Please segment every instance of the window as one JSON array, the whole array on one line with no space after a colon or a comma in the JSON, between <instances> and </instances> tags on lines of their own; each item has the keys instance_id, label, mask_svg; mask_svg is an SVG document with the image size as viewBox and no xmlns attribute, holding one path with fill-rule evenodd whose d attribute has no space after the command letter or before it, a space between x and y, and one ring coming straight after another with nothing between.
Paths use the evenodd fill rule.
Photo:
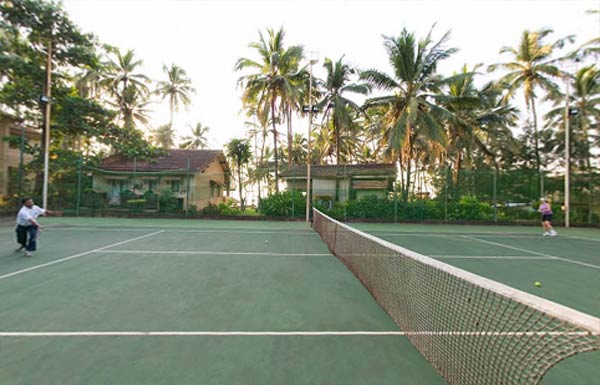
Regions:
<instances>
[{"instance_id":1,"label":"window","mask_svg":"<svg viewBox=\"0 0 600 385\"><path fill-rule=\"evenodd\" d=\"M181 183L180 180L171 180L169 183L171 191L174 192L180 192L181 187Z\"/></svg>"}]
</instances>

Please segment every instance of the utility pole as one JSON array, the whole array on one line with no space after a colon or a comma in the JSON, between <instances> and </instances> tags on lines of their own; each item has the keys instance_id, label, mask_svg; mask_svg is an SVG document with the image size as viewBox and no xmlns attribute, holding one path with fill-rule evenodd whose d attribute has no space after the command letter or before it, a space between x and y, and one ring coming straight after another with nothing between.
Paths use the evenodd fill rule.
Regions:
<instances>
[{"instance_id":1,"label":"utility pole","mask_svg":"<svg viewBox=\"0 0 600 385\"><path fill-rule=\"evenodd\" d=\"M49 158L50 136L51 89L52 53L52 40L49 40L48 47L46 69L46 82L45 93L40 100L45 105L44 118L44 164L43 187L42 195L43 199L42 208L47 209L48 191L49 169Z\"/></svg>"},{"instance_id":2,"label":"utility pole","mask_svg":"<svg viewBox=\"0 0 600 385\"><path fill-rule=\"evenodd\" d=\"M309 62L309 104L308 108L309 118L307 141L307 170L306 193L306 222L310 222L311 193L311 137L312 127L313 109L315 113L317 111L314 107L312 99L312 85L313 81L312 66L317 63L318 59L318 54L312 50L309 54L310 55Z\"/></svg>"}]
</instances>

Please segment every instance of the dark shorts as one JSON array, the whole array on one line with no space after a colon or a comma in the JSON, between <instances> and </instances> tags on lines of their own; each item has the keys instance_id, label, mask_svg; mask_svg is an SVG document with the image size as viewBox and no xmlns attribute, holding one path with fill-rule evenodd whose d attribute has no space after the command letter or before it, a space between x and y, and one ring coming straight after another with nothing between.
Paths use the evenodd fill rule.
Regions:
<instances>
[{"instance_id":1,"label":"dark shorts","mask_svg":"<svg viewBox=\"0 0 600 385\"><path fill-rule=\"evenodd\" d=\"M542 222L551 222L552 220L552 214L546 214L542 215Z\"/></svg>"}]
</instances>

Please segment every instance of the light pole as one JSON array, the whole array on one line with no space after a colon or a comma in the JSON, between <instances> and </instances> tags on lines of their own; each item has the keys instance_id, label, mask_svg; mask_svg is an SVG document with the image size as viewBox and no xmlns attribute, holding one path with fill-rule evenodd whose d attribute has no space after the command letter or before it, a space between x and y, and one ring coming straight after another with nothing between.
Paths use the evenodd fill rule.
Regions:
<instances>
[{"instance_id":1,"label":"light pole","mask_svg":"<svg viewBox=\"0 0 600 385\"><path fill-rule=\"evenodd\" d=\"M564 224L566 228L570 227L570 116L576 116L579 112L577 108L570 108L570 78L568 74L565 76L566 80L566 95L565 118L565 169L564 192L564 207L565 213ZM579 58L575 58L575 63L579 63Z\"/></svg>"},{"instance_id":2,"label":"light pole","mask_svg":"<svg viewBox=\"0 0 600 385\"><path fill-rule=\"evenodd\" d=\"M43 202L42 206L45 210L47 207L49 172L49 158L50 136L50 123L51 101L51 88L52 42L49 40L48 47L46 69L46 80L45 95L40 96L40 100L45 107L44 114L44 163L43 186L43 193L42 191Z\"/></svg>"},{"instance_id":3,"label":"light pole","mask_svg":"<svg viewBox=\"0 0 600 385\"><path fill-rule=\"evenodd\" d=\"M310 51L309 56L309 104L307 107L303 105L303 111L308 110L309 116L309 120L307 134L307 170L306 193L306 222L310 222L311 193L311 140L312 122L313 112L317 112L317 108L313 105L312 96L312 84L313 80L312 71L312 66L318 62L318 52Z\"/></svg>"}]
</instances>

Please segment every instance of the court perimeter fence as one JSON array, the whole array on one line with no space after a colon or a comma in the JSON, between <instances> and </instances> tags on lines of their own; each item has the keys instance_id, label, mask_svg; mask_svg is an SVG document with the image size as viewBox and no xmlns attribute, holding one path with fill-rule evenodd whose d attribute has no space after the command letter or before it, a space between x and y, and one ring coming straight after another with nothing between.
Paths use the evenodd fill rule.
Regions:
<instances>
[{"instance_id":1,"label":"court perimeter fence","mask_svg":"<svg viewBox=\"0 0 600 385\"><path fill-rule=\"evenodd\" d=\"M343 165L339 166L313 166L311 177L311 206L337 219L385 222L426 221L446 222L473 221L508 223L537 222L539 217L537 210L541 197L551 199L555 224L564 224L564 175L547 173L543 175L544 194L541 193L540 177L536 170L524 169L501 171L489 168L481 169L463 169L457 173L449 168L413 170L409 187L406 189L406 175L379 170L374 166ZM87 216L212 217L233 216L276 217L301 220L306 214L306 166L296 166L279 173L279 192L275 191L274 173L269 170L251 170L242 174L242 194L245 204L244 210L240 207L238 175L201 173L202 179L197 178L198 174L186 169L157 172L109 172L80 163L68 173L54 172L49 185L48 206L67 215ZM570 223L576 225L600 225L600 171L586 173L572 173L570 184ZM41 203L41 195L36 192L36 176L19 177L17 170L9 170L8 192L0 204L0 213L9 214L15 213L21 196L32 196Z\"/></svg>"}]
</instances>

